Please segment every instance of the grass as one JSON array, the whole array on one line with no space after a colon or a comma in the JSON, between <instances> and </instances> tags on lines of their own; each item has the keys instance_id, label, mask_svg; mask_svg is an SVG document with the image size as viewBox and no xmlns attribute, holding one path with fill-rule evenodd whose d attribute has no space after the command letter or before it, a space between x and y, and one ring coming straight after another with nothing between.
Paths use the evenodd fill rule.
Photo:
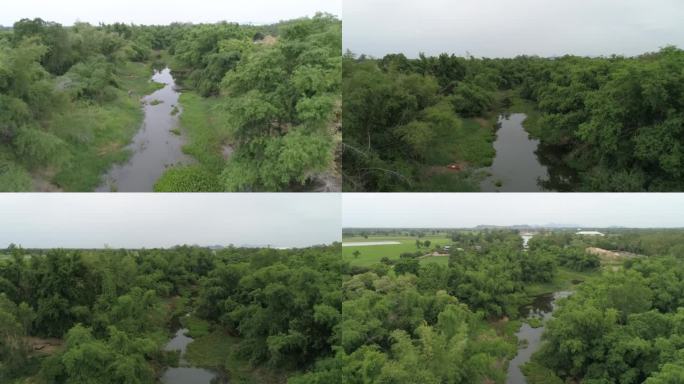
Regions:
<instances>
[{"instance_id":1,"label":"grass","mask_svg":"<svg viewBox=\"0 0 684 384\"><path fill-rule=\"evenodd\" d=\"M558 267L554 280L549 283L542 283L530 284L526 286L526 291L529 296L537 296L543 294L560 291L570 290L574 287L573 281L580 281L584 282L597 277L602 273L599 270L583 272L574 271L564 267Z\"/></svg>"},{"instance_id":2,"label":"grass","mask_svg":"<svg viewBox=\"0 0 684 384\"><path fill-rule=\"evenodd\" d=\"M462 120L461 128L456 130L457 141L453 143L455 160L465 162L474 167L483 167L491 165L495 155L495 151L493 147L493 142L495 138L495 133L494 126L495 120L479 118L467 118Z\"/></svg>"},{"instance_id":3,"label":"grass","mask_svg":"<svg viewBox=\"0 0 684 384\"><path fill-rule=\"evenodd\" d=\"M405 252L428 251L426 248L416 248L415 242L417 237L399 236L392 237L382 236L371 236L366 239L362 237L354 237L344 238L343 242L397 241L401 244L365 246L346 246L342 248L342 257L353 265L365 266L369 266L380 262L383 257L387 257L392 260L398 260L400 255ZM431 235L420 238L420 241L430 240L431 244L429 248L433 248L437 245L446 245L451 244L451 240L442 235ZM434 262L444 264L448 263L448 257L429 257L420 260L423 262ZM361 252L358 257L353 256L355 251Z\"/></svg>"},{"instance_id":4,"label":"grass","mask_svg":"<svg viewBox=\"0 0 684 384\"><path fill-rule=\"evenodd\" d=\"M238 351L240 339L230 335L222 331L214 331L196 339L188 345L185 356L192 365L226 372L232 383L251 384L263 383L264 384L280 384L286 381L287 373L261 367L259 368L253 368L247 360L239 356Z\"/></svg>"},{"instance_id":5,"label":"grass","mask_svg":"<svg viewBox=\"0 0 684 384\"><path fill-rule=\"evenodd\" d=\"M564 384L563 380L556 376L553 371L533 361L532 361L523 365L521 369L527 380L527 384Z\"/></svg>"},{"instance_id":6,"label":"grass","mask_svg":"<svg viewBox=\"0 0 684 384\"><path fill-rule=\"evenodd\" d=\"M537 317L531 317L525 320L532 328L538 328L543 326L543 321L541 318Z\"/></svg>"},{"instance_id":7,"label":"grass","mask_svg":"<svg viewBox=\"0 0 684 384\"><path fill-rule=\"evenodd\" d=\"M51 181L65 191L91 191L100 184L102 175L115 163L126 161L130 155L126 147L139 128L143 117L143 113L138 97L152 92L164 85L148 81L151 71L149 65L141 63L127 63L119 69L120 87L113 101L100 104L86 103L76 103L75 107L56 116L49 122L50 130L69 142L70 161L55 171ZM129 89L132 94L128 94Z\"/></svg>"},{"instance_id":8,"label":"grass","mask_svg":"<svg viewBox=\"0 0 684 384\"><path fill-rule=\"evenodd\" d=\"M194 341L188 345L185 356L193 365L208 368L220 368L224 367L227 357L231 355L238 339L220 331L216 331L200 337L196 337Z\"/></svg>"},{"instance_id":9,"label":"grass","mask_svg":"<svg viewBox=\"0 0 684 384\"><path fill-rule=\"evenodd\" d=\"M223 146L230 142L230 136L222 117L219 98L204 98L193 92L182 92L179 102L184 108L179 118L182 132L187 135L187 143L182 147L183 152L194 157L200 163L194 166L199 167L202 175L209 175L214 180L208 181L203 177L203 182L213 186L218 184L218 177L225 165L225 160L222 153ZM176 185L174 183L175 176L167 176L168 173L178 173L177 167L171 167L162 177L166 177L165 189L178 192L191 191L183 189L187 183ZM198 185L194 183L190 185Z\"/></svg>"},{"instance_id":10,"label":"grass","mask_svg":"<svg viewBox=\"0 0 684 384\"><path fill-rule=\"evenodd\" d=\"M514 113L523 113L527 116L522 124L526 131L534 138L539 138L541 134L541 127L539 124L539 120L542 114L536 108L534 102L521 98L516 91L509 91L504 93L506 94L511 102L511 105L503 109L507 112Z\"/></svg>"},{"instance_id":11,"label":"grass","mask_svg":"<svg viewBox=\"0 0 684 384\"><path fill-rule=\"evenodd\" d=\"M188 329L187 335L191 337L197 339L205 336L210 333L210 325L208 321L199 318L193 315L188 316L182 316L180 319L181 324Z\"/></svg>"}]
</instances>

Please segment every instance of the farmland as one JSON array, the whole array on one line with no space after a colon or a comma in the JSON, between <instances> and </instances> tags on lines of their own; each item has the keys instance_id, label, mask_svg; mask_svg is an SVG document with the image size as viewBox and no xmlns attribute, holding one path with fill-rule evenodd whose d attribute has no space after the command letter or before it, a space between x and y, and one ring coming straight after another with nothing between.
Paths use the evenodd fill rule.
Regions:
<instances>
[{"instance_id":1,"label":"farmland","mask_svg":"<svg viewBox=\"0 0 684 384\"><path fill-rule=\"evenodd\" d=\"M391 260L399 260L401 253L410 253L421 252L425 254L431 253L437 247L449 245L453 242L444 234L441 235L430 235L419 238L407 236L389 236L349 237L345 238L343 244L342 251L343 259L353 265L368 266L378 263L385 257ZM428 256L430 257L421 258L421 262L436 262L447 265L448 257L444 256ZM363 246L351 246L347 244L355 242L399 242L400 244L369 245ZM418 248L416 245L416 239L422 242L429 241L431 246ZM354 252L359 252L356 257Z\"/></svg>"}]
</instances>

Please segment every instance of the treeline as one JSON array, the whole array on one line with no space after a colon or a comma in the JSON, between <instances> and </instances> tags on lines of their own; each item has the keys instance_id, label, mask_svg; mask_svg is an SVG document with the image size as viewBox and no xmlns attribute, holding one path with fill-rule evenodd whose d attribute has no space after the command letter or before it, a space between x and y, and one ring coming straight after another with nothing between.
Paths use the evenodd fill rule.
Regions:
<instances>
[{"instance_id":1,"label":"treeline","mask_svg":"<svg viewBox=\"0 0 684 384\"><path fill-rule=\"evenodd\" d=\"M684 234L681 229L644 229L640 230L619 230L608 233L608 236L596 238L590 240L591 244L598 247L617 251L621 251L652 256L668 255L680 258L684 257Z\"/></svg>"},{"instance_id":2,"label":"treeline","mask_svg":"<svg viewBox=\"0 0 684 384\"><path fill-rule=\"evenodd\" d=\"M521 71L520 91L522 96L534 102L542 114L535 131L543 143L556 147L564 155L564 162L579 173L580 181L575 189L591 191L678 191L682 189L681 162L679 152L681 142L684 87L681 68L684 63L684 51L668 46L659 51L632 58L617 57L596 58L565 57L557 59L519 58L508 63Z\"/></svg>"},{"instance_id":3,"label":"treeline","mask_svg":"<svg viewBox=\"0 0 684 384\"><path fill-rule=\"evenodd\" d=\"M247 366L279 367L293 373L332 353L330 347L332 332L340 317L341 285L339 246L318 247L290 250L229 248L217 251L186 246L165 250L121 250L81 251L51 250L44 254L26 254L20 247L10 247L7 258L0 259L0 382L29 377L39 382L54 383L92 382L105 383L155 383L165 367L177 364L178 354L161 351L174 330L172 326L178 318L190 313L210 321L211 327L223 330L240 340L239 357L244 358ZM41 344L52 342L58 346L48 353L35 350L37 337Z\"/></svg>"},{"instance_id":4,"label":"treeline","mask_svg":"<svg viewBox=\"0 0 684 384\"><path fill-rule=\"evenodd\" d=\"M173 71L185 86L216 104L204 119L218 119L219 123L208 124L208 128L196 134L188 127L191 142L187 149L201 161L200 171L186 172L182 169L171 169L159 183L158 190L175 191L193 189L193 185L213 185L215 189L233 191L272 191L318 188L317 183L329 183L329 189L339 189L339 172L335 153L341 139L339 123L341 119L341 22L331 15L319 14L314 17L285 22L272 26L256 27L228 24L202 25L172 35L167 46ZM228 145L234 150L227 161L222 157L222 149ZM186 97L181 97L181 103L191 101Z\"/></svg>"},{"instance_id":5,"label":"treeline","mask_svg":"<svg viewBox=\"0 0 684 384\"><path fill-rule=\"evenodd\" d=\"M684 283L684 266L681 260L669 256L628 260L618 272L605 272L601 278L584 284L568 299L563 301L548 324L543 337L544 342L540 351L534 356L533 363L526 368L543 373L544 383L561 383L569 381L587 383L626 384L633 383L660 384L681 382L684 372Z\"/></svg>"},{"instance_id":6,"label":"treeline","mask_svg":"<svg viewBox=\"0 0 684 384\"><path fill-rule=\"evenodd\" d=\"M526 128L566 168L577 175L555 182L565 190L594 191L678 191L682 189L682 163L679 149L682 145L683 82L681 69L684 64L684 52L674 47L666 47L657 52L629 58L617 56L593 58L570 56L550 58L522 56L510 59L479 59L443 55L410 60L401 55L388 55L380 60L346 55L344 68L345 134L344 170L349 176L344 185L346 190L421 190L420 178L427 166L462 161L474 166L487 165L492 155L490 145L476 138L483 133L471 130L468 135L457 138L469 116L487 116L514 105L522 112L530 112L520 98L533 106L534 122L525 122ZM438 181L452 190L466 187L447 180ZM462 145L474 146L473 141L480 144L473 157ZM448 153L449 148L457 148L455 153Z\"/></svg>"}]
</instances>

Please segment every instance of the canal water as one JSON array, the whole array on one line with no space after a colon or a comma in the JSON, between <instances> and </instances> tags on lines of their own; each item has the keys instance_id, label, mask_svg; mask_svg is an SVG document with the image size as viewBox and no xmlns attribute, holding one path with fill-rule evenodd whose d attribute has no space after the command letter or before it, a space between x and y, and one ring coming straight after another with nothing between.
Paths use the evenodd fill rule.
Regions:
<instances>
[{"instance_id":1,"label":"canal water","mask_svg":"<svg viewBox=\"0 0 684 384\"><path fill-rule=\"evenodd\" d=\"M188 330L183 328L178 330L175 335L163 349L167 351L180 351L179 366L167 368L164 372L161 378L161 382L165 384L212 384L212 380L218 377L216 373L207 369L191 367L185 358L186 346L194 340L186 334Z\"/></svg>"},{"instance_id":2,"label":"canal water","mask_svg":"<svg viewBox=\"0 0 684 384\"><path fill-rule=\"evenodd\" d=\"M144 110L144 120L140 129L134 137L132 143L127 147L132 153L131 158L126 163L114 165L103 178L103 183L95 190L99 192L151 192L155 183L167 168L174 165L191 163L192 159L181 151L183 140L181 136L177 134L179 126L178 117L181 111L178 101L180 93L176 89L175 82L168 67L160 71L155 70L151 80L165 85L164 87L141 99Z\"/></svg>"},{"instance_id":3,"label":"canal water","mask_svg":"<svg viewBox=\"0 0 684 384\"><path fill-rule=\"evenodd\" d=\"M531 138L522 125L527 115L520 113L514 113L509 115L500 115L498 123L497 137L493 145L496 151L496 155L492 164L487 170L490 175L481 182L481 190L485 192L534 192L544 190L541 183L548 178L548 169L539 161L537 153L540 141Z\"/></svg>"},{"instance_id":4,"label":"canal water","mask_svg":"<svg viewBox=\"0 0 684 384\"><path fill-rule=\"evenodd\" d=\"M523 323L520 329L516 334L517 339L525 344L519 348L516 356L510 361L507 373L506 384L526 384L527 382L525 377L520 368L531 359L532 354L538 350L541 344L541 337L544 331L544 325L535 329L527 323ZM552 317L552 313L557 307L558 300L569 296L573 293L569 291L561 291L553 293L536 296L532 304L521 308L521 315L525 318L537 318L545 322Z\"/></svg>"}]
</instances>

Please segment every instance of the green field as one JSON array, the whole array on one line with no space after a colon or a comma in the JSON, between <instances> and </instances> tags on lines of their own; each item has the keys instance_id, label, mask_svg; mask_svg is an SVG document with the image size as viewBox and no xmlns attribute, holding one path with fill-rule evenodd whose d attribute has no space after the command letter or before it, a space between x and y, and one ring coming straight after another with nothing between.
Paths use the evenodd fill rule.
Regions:
<instances>
[{"instance_id":1,"label":"green field","mask_svg":"<svg viewBox=\"0 0 684 384\"><path fill-rule=\"evenodd\" d=\"M392 241L400 242L400 244L395 244L364 246L346 246L342 247L342 254L344 259L348 261L353 265L364 266L369 266L380 262L383 257L387 257L392 260L398 260L401 253L421 251L428 252L428 248L417 248L415 242L418 237L400 236L370 236L367 238L360 237L354 237L344 238L342 243L361 242ZM437 245L450 245L452 241L443 234L441 235L435 235L425 236L419 239L423 242L427 240L431 242L430 249L432 249ZM423 262L436 262L442 264L447 264L449 257L427 257L420 260ZM353 256L355 251L360 251L358 257Z\"/></svg>"}]
</instances>

